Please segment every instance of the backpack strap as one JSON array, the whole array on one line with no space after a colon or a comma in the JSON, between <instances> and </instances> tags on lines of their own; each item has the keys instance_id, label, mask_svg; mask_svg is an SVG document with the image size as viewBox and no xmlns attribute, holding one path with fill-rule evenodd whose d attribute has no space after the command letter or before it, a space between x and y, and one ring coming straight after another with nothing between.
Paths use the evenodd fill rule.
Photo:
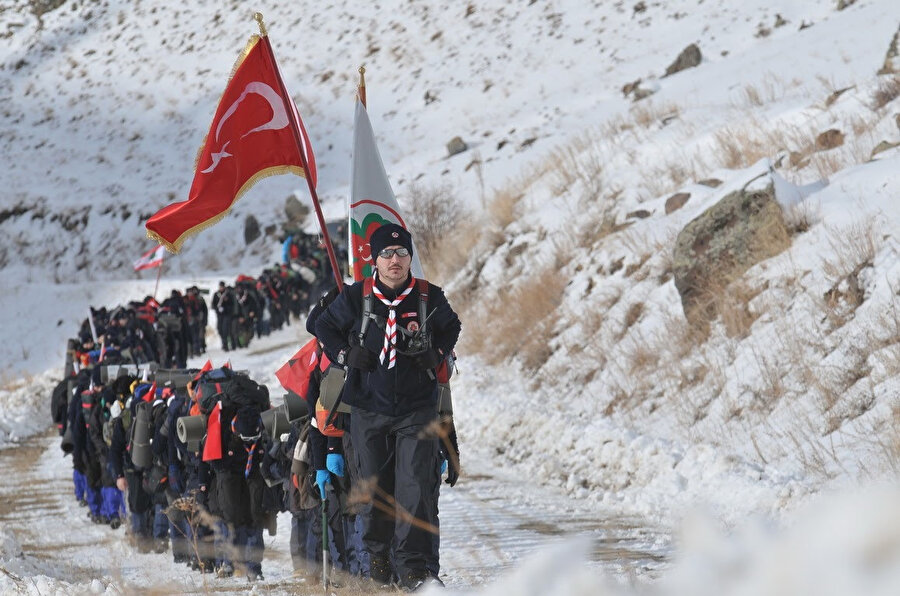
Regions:
<instances>
[{"instance_id":1,"label":"backpack strap","mask_svg":"<svg viewBox=\"0 0 900 596\"><path fill-rule=\"evenodd\" d=\"M363 308L361 324L359 335L359 344L364 345L364 339L369 323L373 316L372 313L374 277L368 277L364 279L363 288L363 293L362 298L363 304Z\"/></svg>"},{"instance_id":2,"label":"backpack strap","mask_svg":"<svg viewBox=\"0 0 900 596\"><path fill-rule=\"evenodd\" d=\"M417 279L417 285L419 293L419 301L418 314L420 323L423 328L425 327L427 316L428 294L429 282L424 279ZM425 333L424 329L421 333Z\"/></svg>"}]
</instances>

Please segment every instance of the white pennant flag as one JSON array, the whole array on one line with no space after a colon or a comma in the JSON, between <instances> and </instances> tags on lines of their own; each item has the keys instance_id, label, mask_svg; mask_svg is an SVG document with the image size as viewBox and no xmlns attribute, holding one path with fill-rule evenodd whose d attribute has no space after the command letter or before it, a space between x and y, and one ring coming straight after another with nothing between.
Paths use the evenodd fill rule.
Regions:
<instances>
[{"instance_id":1,"label":"white pennant flag","mask_svg":"<svg viewBox=\"0 0 900 596\"><path fill-rule=\"evenodd\" d=\"M164 246L160 245L155 248L148 251L133 263L134 269L136 271L158 267L162 265L165 252Z\"/></svg>"},{"instance_id":2,"label":"white pennant flag","mask_svg":"<svg viewBox=\"0 0 900 596\"><path fill-rule=\"evenodd\" d=\"M409 229L400 213L399 207L388 178L376 144L373 130L365 108L357 98L354 122L354 135L351 168L351 187L348 231L350 271L356 282L372 275L374 263L370 253L368 238L374 230L386 223L395 223ZM413 242L413 256L411 264L411 272L414 277L422 279L424 275L418 253Z\"/></svg>"}]
</instances>

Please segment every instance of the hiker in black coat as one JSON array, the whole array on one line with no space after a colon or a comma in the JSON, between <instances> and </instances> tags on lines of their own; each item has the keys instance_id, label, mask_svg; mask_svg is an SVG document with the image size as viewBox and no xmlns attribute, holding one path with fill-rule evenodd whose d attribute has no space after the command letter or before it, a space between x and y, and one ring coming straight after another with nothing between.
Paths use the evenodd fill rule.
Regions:
<instances>
[{"instance_id":1,"label":"hiker in black coat","mask_svg":"<svg viewBox=\"0 0 900 596\"><path fill-rule=\"evenodd\" d=\"M363 509L364 543L370 555L370 577L379 583L388 583L394 574L402 587L413 590L426 583L440 583L435 572L439 567L431 535L439 532L437 506L440 478L440 444L436 435L428 433L437 419L438 387L434 371L444 357L452 353L462 326L440 288L426 282L418 283L410 274L413 242L407 230L395 224L386 224L375 230L369 240L376 271L374 282L358 282L343 291L316 322L316 333L331 361L349 366L342 398L353 407L350 426L360 479L376 479L379 491ZM374 295L370 312L376 317L367 326L361 339L364 297L369 287ZM420 320L420 292L428 291L426 320ZM395 545L391 564L391 542Z\"/></svg>"}]
</instances>

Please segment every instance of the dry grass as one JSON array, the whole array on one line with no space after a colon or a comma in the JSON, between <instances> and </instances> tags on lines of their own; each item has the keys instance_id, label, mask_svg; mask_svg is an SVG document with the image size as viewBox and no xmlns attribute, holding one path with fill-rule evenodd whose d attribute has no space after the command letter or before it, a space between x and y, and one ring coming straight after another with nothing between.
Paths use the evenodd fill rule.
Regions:
<instances>
[{"instance_id":1,"label":"dry grass","mask_svg":"<svg viewBox=\"0 0 900 596\"><path fill-rule=\"evenodd\" d=\"M458 228L460 223L467 219L467 213L455 197L449 184L432 187L427 187L412 183L405 202L408 207L408 224L415 238L422 262L430 263L438 259L439 249L445 238Z\"/></svg>"},{"instance_id":2,"label":"dry grass","mask_svg":"<svg viewBox=\"0 0 900 596\"><path fill-rule=\"evenodd\" d=\"M825 226L826 232L826 242L830 248L829 255L823 259L822 270L831 284L836 285L855 272L859 272L863 267L871 265L883 242L881 237L880 226L874 216L871 216L858 220L844 227Z\"/></svg>"},{"instance_id":3,"label":"dry grass","mask_svg":"<svg viewBox=\"0 0 900 596\"><path fill-rule=\"evenodd\" d=\"M633 120L637 125L643 128L649 128L655 124L663 125L678 117L680 113L680 108L675 104L671 103L667 103L659 105L649 100L636 103L629 110Z\"/></svg>"},{"instance_id":4,"label":"dry grass","mask_svg":"<svg viewBox=\"0 0 900 596\"><path fill-rule=\"evenodd\" d=\"M871 101L871 106L873 110L879 110L896 99L900 94L900 75L892 75L883 79L873 94Z\"/></svg>"},{"instance_id":5,"label":"dry grass","mask_svg":"<svg viewBox=\"0 0 900 596\"><path fill-rule=\"evenodd\" d=\"M724 167L730 169L737 169L747 167L762 158L773 155L777 152L766 138L757 134L756 130L748 127L726 127L714 134L714 144L713 151L718 157L719 163Z\"/></svg>"},{"instance_id":6,"label":"dry grass","mask_svg":"<svg viewBox=\"0 0 900 596\"><path fill-rule=\"evenodd\" d=\"M464 318L471 322L466 327L464 351L482 354L490 364L498 364L511 357L519 357L525 369L534 373L552 353L550 346L555 318L549 316L560 304L567 279L551 266L543 266L535 269L514 287L500 289L495 298L480 301Z\"/></svg>"}]
</instances>

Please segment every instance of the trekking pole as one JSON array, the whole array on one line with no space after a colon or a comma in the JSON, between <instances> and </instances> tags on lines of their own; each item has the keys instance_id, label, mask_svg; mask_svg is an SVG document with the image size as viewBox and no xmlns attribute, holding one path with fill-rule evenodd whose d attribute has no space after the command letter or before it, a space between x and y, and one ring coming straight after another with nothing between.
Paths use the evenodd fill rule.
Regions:
<instances>
[{"instance_id":1,"label":"trekking pole","mask_svg":"<svg viewBox=\"0 0 900 596\"><path fill-rule=\"evenodd\" d=\"M328 532L326 506L327 498L323 496L322 501L321 513L322 525L322 565L323 587L323 593L327 595L328 589Z\"/></svg>"}]
</instances>

